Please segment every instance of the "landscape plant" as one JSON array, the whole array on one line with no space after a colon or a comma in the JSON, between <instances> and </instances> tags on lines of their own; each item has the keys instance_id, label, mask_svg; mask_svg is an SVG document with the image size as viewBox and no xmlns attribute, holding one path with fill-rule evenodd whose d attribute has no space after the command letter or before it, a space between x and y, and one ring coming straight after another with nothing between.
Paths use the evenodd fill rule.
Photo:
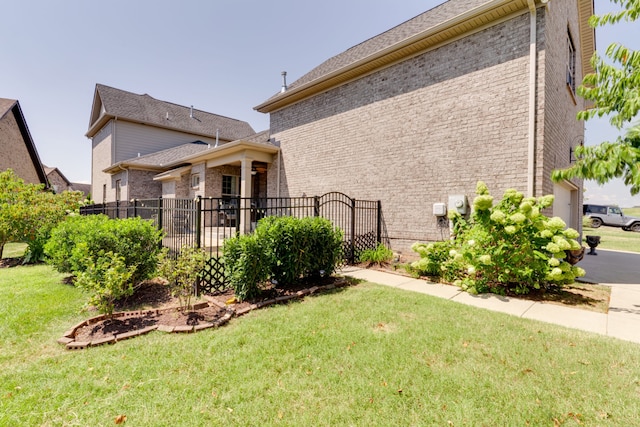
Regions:
<instances>
[{"instance_id":1,"label":"landscape plant","mask_svg":"<svg viewBox=\"0 0 640 427\"><path fill-rule=\"evenodd\" d=\"M360 252L358 259L362 263L368 264L369 266L373 265L382 266L389 263L393 258L394 253L391 249L387 247L382 243L378 243L375 249L366 249Z\"/></svg>"},{"instance_id":2,"label":"landscape plant","mask_svg":"<svg viewBox=\"0 0 640 427\"><path fill-rule=\"evenodd\" d=\"M6 242L22 242L27 243L24 259L24 263L29 263L42 261L44 257L44 246L50 235L52 229L69 214L77 213L84 197L83 193L79 192L66 191L59 194L44 190L44 185L27 183L16 175L11 169L0 172L0 259Z\"/></svg>"},{"instance_id":3,"label":"landscape plant","mask_svg":"<svg viewBox=\"0 0 640 427\"><path fill-rule=\"evenodd\" d=\"M131 281L135 284L152 277L156 272L162 236L162 232L156 229L152 222L141 218L111 219L103 215L73 216L59 224L51 233L51 237L44 247L48 262L58 271L77 275L85 271L89 265L87 259L94 263L107 252L123 256L127 268L133 267Z\"/></svg>"},{"instance_id":4,"label":"landscape plant","mask_svg":"<svg viewBox=\"0 0 640 427\"><path fill-rule=\"evenodd\" d=\"M617 43L613 43L605 49L604 57L597 52L593 55L591 63L595 72L586 75L577 90L578 95L590 101L588 109L579 112L577 116L578 120L587 120L597 117L608 117L610 123L619 130L636 120L640 109L640 51L634 50ZM636 122L626 129L625 135L613 141L605 141L593 146L578 146L575 151L576 160L569 168L553 172L552 178L556 181L577 177L597 181L600 185L616 178L621 178L630 189L632 195L640 193L640 169L637 165L640 161L640 124ZM610 0L621 6L622 10L601 15L593 15L588 22L594 28L606 25L612 25L622 21L633 22L640 18L640 0Z\"/></svg>"},{"instance_id":5,"label":"landscape plant","mask_svg":"<svg viewBox=\"0 0 640 427\"><path fill-rule=\"evenodd\" d=\"M203 249L190 246L183 246L178 254L171 254L169 250L165 248L161 251L159 259L158 273L160 277L165 279L173 296L178 298L181 306L187 310L191 310L191 298L195 295L197 288L197 284L200 279L207 260L207 254Z\"/></svg>"},{"instance_id":6,"label":"landscape plant","mask_svg":"<svg viewBox=\"0 0 640 427\"><path fill-rule=\"evenodd\" d=\"M456 233L452 241L446 243L414 244L413 248L422 257L411 266L421 273L441 276L471 293L481 293L485 292L526 294L532 290L573 283L576 278L586 274L582 268L570 265L566 260L566 251L581 249L581 245L576 239L579 235L577 231L567 227L560 217L547 218L541 211L553 204L553 196L533 197L524 197L521 192L511 189L505 192L502 200L495 205L486 185L479 181L476 190L477 196L473 202L473 211L470 221L466 220L456 212L450 215Z\"/></svg>"},{"instance_id":7,"label":"landscape plant","mask_svg":"<svg viewBox=\"0 0 640 427\"><path fill-rule=\"evenodd\" d=\"M290 287L303 279L332 275L342 256L342 231L334 227L329 220L318 217L299 218L291 217L266 217L259 221L254 233L250 235L240 235L226 240L223 249L223 258L226 276L234 289L237 298L241 300L254 297L259 294L261 284L270 280L279 287L284 288Z\"/></svg>"},{"instance_id":8,"label":"landscape plant","mask_svg":"<svg viewBox=\"0 0 640 427\"><path fill-rule=\"evenodd\" d=\"M100 252L97 257L89 258L85 258L85 266L82 271L78 273L75 282L76 286L90 294L89 304L93 306L101 313L111 316L113 312L116 300L130 296L134 293L134 287L131 279L135 272L135 266L126 264L124 256L111 252Z\"/></svg>"},{"instance_id":9,"label":"landscape plant","mask_svg":"<svg viewBox=\"0 0 640 427\"><path fill-rule=\"evenodd\" d=\"M268 279L270 270L270 264L264 246L264 242L260 240L256 234L245 234L236 236L225 241L223 249L223 260L225 271L225 276L229 282L230 287L234 290L235 298L240 301L242 301L256 297L261 292L262 286Z\"/></svg>"}]
</instances>

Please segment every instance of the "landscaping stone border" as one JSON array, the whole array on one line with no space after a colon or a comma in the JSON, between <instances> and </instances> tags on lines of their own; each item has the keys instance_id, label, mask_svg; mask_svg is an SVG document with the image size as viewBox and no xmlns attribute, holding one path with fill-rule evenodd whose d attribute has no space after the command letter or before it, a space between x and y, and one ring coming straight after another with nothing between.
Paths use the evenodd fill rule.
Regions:
<instances>
[{"instance_id":1,"label":"landscaping stone border","mask_svg":"<svg viewBox=\"0 0 640 427\"><path fill-rule=\"evenodd\" d=\"M65 332L62 337L57 340L59 344L63 345L69 350L79 350L106 344L110 344L143 335L155 330L168 333L192 333L211 328L224 326L233 317L238 317L246 314L251 311L275 304L285 303L294 299L300 299L318 292L326 291L345 286L349 282L344 278L340 278L336 282L326 285L316 286L298 291L294 294L279 297L252 304L241 309L237 309L206 295L202 296L208 301L198 303L193 305L194 311L213 306L226 310L226 314L215 322L206 322L193 326L188 325L180 326L172 326L160 324L129 332L113 335L92 341L76 341L75 336L77 329L108 319L108 315L99 315L83 321L77 324ZM112 318L124 318L150 314L155 315L161 314L178 309L178 306L168 308L121 312L112 313Z\"/></svg>"}]
</instances>

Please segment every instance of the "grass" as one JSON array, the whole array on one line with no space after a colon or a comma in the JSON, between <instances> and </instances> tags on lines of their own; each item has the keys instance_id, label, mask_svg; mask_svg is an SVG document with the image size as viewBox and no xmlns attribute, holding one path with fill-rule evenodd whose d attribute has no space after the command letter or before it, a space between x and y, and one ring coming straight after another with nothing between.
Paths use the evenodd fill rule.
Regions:
<instances>
[{"instance_id":1,"label":"grass","mask_svg":"<svg viewBox=\"0 0 640 427\"><path fill-rule=\"evenodd\" d=\"M604 249L634 252L640 253L640 233L624 231L620 228L614 227L602 226L596 229L591 227L583 226L583 237L589 235L596 235L601 236L600 244L598 245L597 249ZM583 245L586 245L586 240L583 240Z\"/></svg>"},{"instance_id":2,"label":"grass","mask_svg":"<svg viewBox=\"0 0 640 427\"><path fill-rule=\"evenodd\" d=\"M637 344L483 310L435 298L366 283L299 302L255 311L220 329L185 335L154 333L114 345L70 352L54 342L66 329L87 315L79 312L85 297L77 289L60 283L62 277L45 266L0 269L0 426L114 425L117 416L126 416L126 425L164 426L221 425L317 425L634 425L640 408L640 352Z\"/></svg>"}]
</instances>

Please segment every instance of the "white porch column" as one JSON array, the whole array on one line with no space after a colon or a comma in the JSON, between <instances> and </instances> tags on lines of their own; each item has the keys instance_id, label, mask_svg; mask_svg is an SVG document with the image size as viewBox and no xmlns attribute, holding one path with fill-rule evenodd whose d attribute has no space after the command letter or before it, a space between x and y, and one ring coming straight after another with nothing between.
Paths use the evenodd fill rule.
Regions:
<instances>
[{"instance_id":1,"label":"white porch column","mask_svg":"<svg viewBox=\"0 0 640 427\"><path fill-rule=\"evenodd\" d=\"M241 164L241 172L240 193L241 199L240 228L240 234L246 234L250 233L250 226L251 212L250 208L252 192L252 178L251 180L252 159L245 156L242 157Z\"/></svg>"}]
</instances>

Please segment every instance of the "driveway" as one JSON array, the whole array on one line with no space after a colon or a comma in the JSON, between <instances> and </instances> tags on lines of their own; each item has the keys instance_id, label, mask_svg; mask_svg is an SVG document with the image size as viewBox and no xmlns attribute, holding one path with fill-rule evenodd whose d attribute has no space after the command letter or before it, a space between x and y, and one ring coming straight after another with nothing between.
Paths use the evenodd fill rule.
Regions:
<instances>
[{"instance_id":1,"label":"driveway","mask_svg":"<svg viewBox=\"0 0 640 427\"><path fill-rule=\"evenodd\" d=\"M588 247L584 257L577 265L586 270L586 275L578 280L590 283L598 283L615 285L618 284L633 284L640 288L640 253L621 252L617 251L603 250L596 248L597 255L588 255L589 250Z\"/></svg>"}]
</instances>

